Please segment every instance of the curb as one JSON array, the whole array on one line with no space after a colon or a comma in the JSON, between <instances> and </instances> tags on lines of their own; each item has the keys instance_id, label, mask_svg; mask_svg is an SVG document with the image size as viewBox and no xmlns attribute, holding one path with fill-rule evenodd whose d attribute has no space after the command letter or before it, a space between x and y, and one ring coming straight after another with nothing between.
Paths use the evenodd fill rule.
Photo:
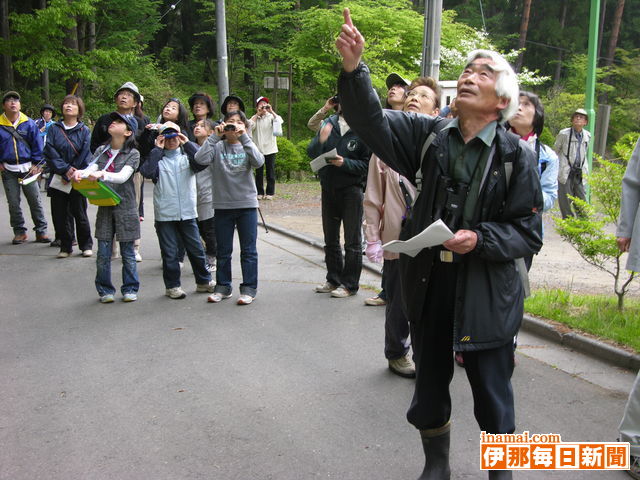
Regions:
<instances>
[{"instance_id":1,"label":"curb","mask_svg":"<svg viewBox=\"0 0 640 480\"><path fill-rule=\"evenodd\" d=\"M598 340L573 332L564 333L548 321L525 314L523 318L522 328L527 331L545 339L604 361L618 367L637 372L640 368L640 356ZM280 226L269 223L266 226L271 230L324 251L324 243L320 240ZM363 268L377 275L381 275L380 270L370 265L363 263ZM259 225L265 225L260 221Z\"/></svg>"}]
</instances>

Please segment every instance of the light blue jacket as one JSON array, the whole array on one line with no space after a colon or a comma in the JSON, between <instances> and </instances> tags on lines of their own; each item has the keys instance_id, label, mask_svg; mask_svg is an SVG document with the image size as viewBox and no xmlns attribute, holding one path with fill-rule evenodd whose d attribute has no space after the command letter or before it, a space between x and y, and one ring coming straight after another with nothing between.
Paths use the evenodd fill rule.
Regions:
<instances>
[{"instance_id":1,"label":"light blue jacket","mask_svg":"<svg viewBox=\"0 0 640 480\"><path fill-rule=\"evenodd\" d=\"M177 221L197 218L197 200L196 177L192 159L198 146L189 141L184 147L176 150L163 150L156 148L152 151L149 158L141 168L141 172L145 177L153 179L155 183L154 190L154 207L155 221Z\"/></svg>"},{"instance_id":2,"label":"light blue jacket","mask_svg":"<svg viewBox=\"0 0 640 480\"><path fill-rule=\"evenodd\" d=\"M559 160L555 152L548 145L540 144L540 153L538 161L538 169L539 173L542 171L540 181L543 195L543 211L545 212L550 210L553 206L557 197L558 185L558 178ZM547 163L543 170L543 164Z\"/></svg>"}]
</instances>

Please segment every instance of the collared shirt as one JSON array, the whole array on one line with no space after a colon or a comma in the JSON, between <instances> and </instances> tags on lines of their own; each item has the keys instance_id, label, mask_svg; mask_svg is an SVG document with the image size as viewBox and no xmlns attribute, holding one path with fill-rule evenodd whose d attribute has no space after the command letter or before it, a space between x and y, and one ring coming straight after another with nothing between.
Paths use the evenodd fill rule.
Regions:
<instances>
[{"instance_id":1,"label":"collared shirt","mask_svg":"<svg viewBox=\"0 0 640 480\"><path fill-rule=\"evenodd\" d=\"M469 185L469 192L465 204L463 216L463 227L469 228L479 194L481 181L496 133L497 122L493 121L489 123L472 139L465 143L459 127L459 122L456 118L443 128L451 130L448 136L449 156L449 175L457 182Z\"/></svg>"},{"instance_id":2,"label":"collared shirt","mask_svg":"<svg viewBox=\"0 0 640 480\"><path fill-rule=\"evenodd\" d=\"M581 166L582 164L580 156L580 147L583 141L583 131L578 132L574 130L573 129L573 133L577 140L577 143L578 147L576 148L574 165L575 164L577 166Z\"/></svg>"}]
</instances>

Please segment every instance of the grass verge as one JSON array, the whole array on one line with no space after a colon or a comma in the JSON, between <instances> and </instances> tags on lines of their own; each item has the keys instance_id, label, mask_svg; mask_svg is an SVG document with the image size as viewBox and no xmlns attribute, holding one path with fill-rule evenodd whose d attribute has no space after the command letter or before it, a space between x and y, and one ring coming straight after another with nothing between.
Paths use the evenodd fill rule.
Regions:
<instances>
[{"instance_id":1,"label":"grass verge","mask_svg":"<svg viewBox=\"0 0 640 480\"><path fill-rule=\"evenodd\" d=\"M556 289L534 291L531 296L525 300L525 311L533 315L543 317L566 325L572 328L628 346L638 352L640 351L640 300L625 297L625 308L622 312L617 309L617 300L614 296L600 295L579 295Z\"/></svg>"}]
</instances>

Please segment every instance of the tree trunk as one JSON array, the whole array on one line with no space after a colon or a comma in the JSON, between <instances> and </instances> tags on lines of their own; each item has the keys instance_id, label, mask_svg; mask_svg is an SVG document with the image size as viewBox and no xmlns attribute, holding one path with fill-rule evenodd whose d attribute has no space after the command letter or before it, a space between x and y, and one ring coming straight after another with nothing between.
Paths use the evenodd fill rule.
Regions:
<instances>
[{"instance_id":1,"label":"tree trunk","mask_svg":"<svg viewBox=\"0 0 640 480\"><path fill-rule=\"evenodd\" d=\"M557 89L560 85L560 80L562 68L563 50L559 50L555 73L554 78L554 85ZM563 30L565 25L567 10L567 2L562 2L562 11L560 25L560 29Z\"/></svg>"},{"instance_id":2,"label":"tree trunk","mask_svg":"<svg viewBox=\"0 0 640 480\"><path fill-rule=\"evenodd\" d=\"M41 81L41 87L42 97L45 103L50 103L50 88L49 75L49 71L46 67L42 72ZM44 10L47 6L47 0L39 0L39 8Z\"/></svg>"},{"instance_id":3,"label":"tree trunk","mask_svg":"<svg viewBox=\"0 0 640 480\"><path fill-rule=\"evenodd\" d=\"M96 26L94 21L89 21L87 24L87 51L92 51L96 49ZM96 72L96 68L94 65L91 70L95 73Z\"/></svg>"},{"instance_id":4,"label":"tree trunk","mask_svg":"<svg viewBox=\"0 0 640 480\"><path fill-rule=\"evenodd\" d=\"M525 47L528 30L528 25L530 16L530 12L532 0L524 0L522 20L521 20L519 41L518 42L518 51ZM521 70L523 63L524 52L520 52L517 59L515 66L515 71L518 72Z\"/></svg>"},{"instance_id":5,"label":"tree trunk","mask_svg":"<svg viewBox=\"0 0 640 480\"><path fill-rule=\"evenodd\" d=\"M607 54L604 60L604 66L609 67L613 64L614 57L619 35L621 21L625 3L625 0L618 0L613 18L612 27L607 50ZM604 104L608 104L608 94L605 93L599 97L599 103ZM607 76L602 81L605 83L609 84L611 78Z\"/></svg>"},{"instance_id":6,"label":"tree trunk","mask_svg":"<svg viewBox=\"0 0 640 480\"><path fill-rule=\"evenodd\" d=\"M616 8L613 19L612 27L607 50L607 54L605 60L605 66L612 66L615 54L615 50L617 46L621 22L623 12L625 4L625 0L618 0Z\"/></svg>"},{"instance_id":7,"label":"tree trunk","mask_svg":"<svg viewBox=\"0 0 640 480\"><path fill-rule=\"evenodd\" d=\"M11 55L7 54L2 54L2 66L0 76L0 83L3 91L14 87L14 82L12 60ZM0 30L1 36L4 41L8 41L10 37L9 21L8 17L9 13L8 4L8 0L0 0Z\"/></svg>"},{"instance_id":8,"label":"tree trunk","mask_svg":"<svg viewBox=\"0 0 640 480\"><path fill-rule=\"evenodd\" d=\"M78 33L77 21L76 25L67 30L66 31L66 36L63 44L73 53L70 54L79 54ZM74 94L82 96L83 90L81 80L75 76L73 77L68 77L65 81L65 89L67 94Z\"/></svg>"},{"instance_id":9,"label":"tree trunk","mask_svg":"<svg viewBox=\"0 0 640 480\"><path fill-rule=\"evenodd\" d=\"M601 52L604 30L604 23L606 18L606 14L607 0L603 0L601 4L601 11L598 36L598 41L597 52L598 64L601 57Z\"/></svg>"}]
</instances>

